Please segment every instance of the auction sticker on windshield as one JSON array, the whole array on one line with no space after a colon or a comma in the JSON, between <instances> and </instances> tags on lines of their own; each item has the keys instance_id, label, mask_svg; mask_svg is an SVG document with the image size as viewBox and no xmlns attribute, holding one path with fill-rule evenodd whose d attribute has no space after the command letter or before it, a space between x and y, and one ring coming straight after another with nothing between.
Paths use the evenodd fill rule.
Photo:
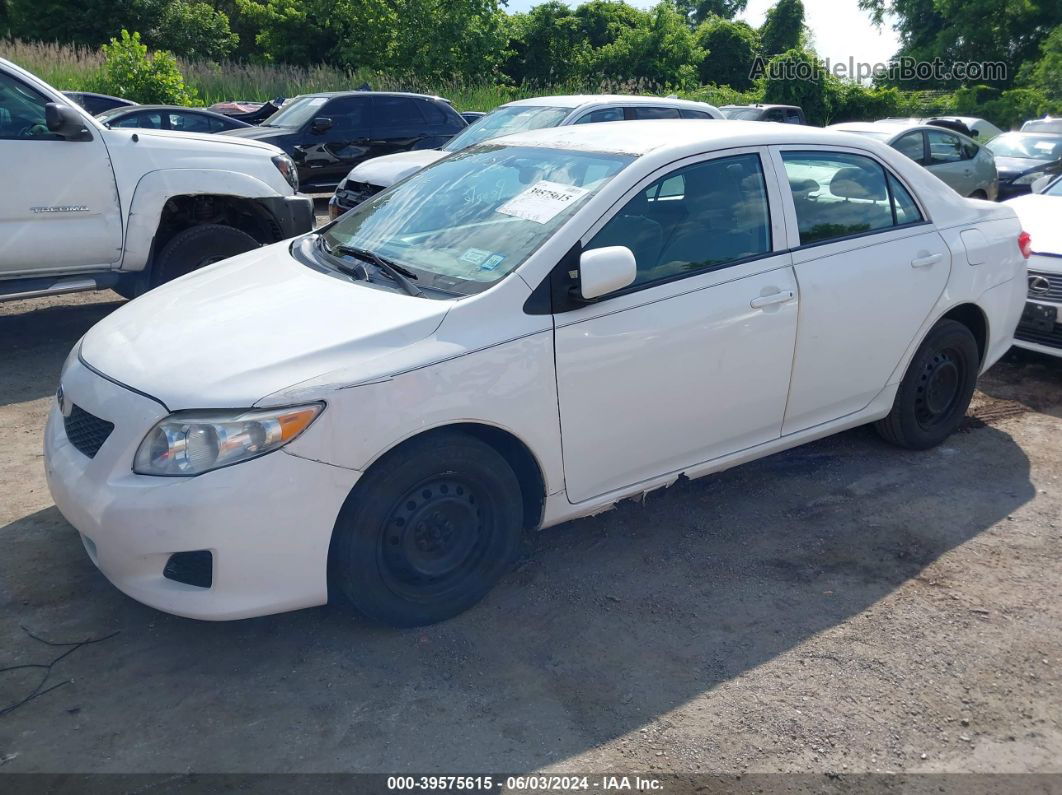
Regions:
<instances>
[{"instance_id":1,"label":"auction sticker on windshield","mask_svg":"<svg viewBox=\"0 0 1062 795\"><path fill-rule=\"evenodd\" d=\"M547 223L566 208L571 206L588 193L588 189L542 180L498 207L497 212L542 224Z\"/></svg>"}]
</instances>

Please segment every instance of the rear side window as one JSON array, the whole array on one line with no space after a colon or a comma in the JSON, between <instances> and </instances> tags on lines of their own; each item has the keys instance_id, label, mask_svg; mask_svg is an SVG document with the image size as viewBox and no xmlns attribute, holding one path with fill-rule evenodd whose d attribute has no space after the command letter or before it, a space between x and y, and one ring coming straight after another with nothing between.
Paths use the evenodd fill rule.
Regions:
<instances>
[{"instance_id":1,"label":"rear side window","mask_svg":"<svg viewBox=\"0 0 1062 795\"><path fill-rule=\"evenodd\" d=\"M169 116L170 129L187 132L205 133L209 133L214 131L211 126L211 118L197 114L187 113L171 113Z\"/></svg>"},{"instance_id":2,"label":"rear side window","mask_svg":"<svg viewBox=\"0 0 1062 795\"><path fill-rule=\"evenodd\" d=\"M426 100L414 100L416 105L424 119L430 127L462 127L463 119L458 122L458 114L451 109L447 114L447 109L442 104Z\"/></svg>"},{"instance_id":3,"label":"rear side window","mask_svg":"<svg viewBox=\"0 0 1062 795\"><path fill-rule=\"evenodd\" d=\"M684 119L714 119L709 113L701 111L683 108L679 110L680 117Z\"/></svg>"},{"instance_id":4,"label":"rear side window","mask_svg":"<svg viewBox=\"0 0 1062 795\"><path fill-rule=\"evenodd\" d=\"M679 119L679 114L676 108L639 106L633 108L634 115L633 118L641 120L662 119Z\"/></svg>"},{"instance_id":5,"label":"rear side window","mask_svg":"<svg viewBox=\"0 0 1062 795\"><path fill-rule=\"evenodd\" d=\"M784 117L783 110L778 108L766 110L763 116L763 121L778 122L784 122Z\"/></svg>"},{"instance_id":6,"label":"rear side window","mask_svg":"<svg viewBox=\"0 0 1062 795\"><path fill-rule=\"evenodd\" d=\"M963 159L961 140L956 136L945 132L931 131L926 131L930 154L929 165L936 165L957 162Z\"/></svg>"},{"instance_id":7,"label":"rear side window","mask_svg":"<svg viewBox=\"0 0 1062 795\"><path fill-rule=\"evenodd\" d=\"M420 111L418 102L411 98L388 96L378 96L373 99L377 126L381 128L406 127L421 127L426 123Z\"/></svg>"},{"instance_id":8,"label":"rear side window","mask_svg":"<svg viewBox=\"0 0 1062 795\"><path fill-rule=\"evenodd\" d=\"M796 109L785 109L785 122L792 124L802 124L801 114Z\"/></svg>"},{"instance_id":9,"label":"rear side window","mask_svg":"<svg viewBox=\"0 0 1062 795\"><path fill-rule=\"evenodd\" d=\"M624 120L624 112L622 108L604 108L591 111L580 117L575 123L577 124L611 122Z\"/></svg>"},{"instance_id":10,"label":"rear side window","mask_svg":"<svg viewBox=\"0 0 1062 795\"><path fill-rule=\"evenodd\" d=\"M801 246L878 231L921 220L921 216L913 199L904 187L876 161L862 156L836 152L782 152L796 212Z\"/></svg>"}]
</instances>

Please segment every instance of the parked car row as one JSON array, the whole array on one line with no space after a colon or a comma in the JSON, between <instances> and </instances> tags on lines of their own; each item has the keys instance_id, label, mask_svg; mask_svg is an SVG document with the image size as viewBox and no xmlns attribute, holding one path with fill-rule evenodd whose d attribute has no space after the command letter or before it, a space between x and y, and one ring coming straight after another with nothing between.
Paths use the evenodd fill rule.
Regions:
<instances>
[{"instance_id":1,"label":"parked car row","mask_svg":"<svg viewBox=\"0 0 1062 795\"><path fill-rule=\"evenodd\" d=\"M962 422L977 380L1015 341L1050 349L1058 340L1062 279L1055 267L1058 177L1035 179L1036 195L1008 203L972 201L942 185L932 169L954 181L988 161L985 147L947 126L900 123L850 131L727 119L711 105L650 97L552 97L510 103L469 124L442 98L363 90L295 97L262 125L207 135L185 131L175 108L130 108L168 116L156 129L104 124L25 71L0 60L0 153L23 189L0 196L0 287L9 298L108 286L136 296L88 331L65 361L44 436L49 490L96 566L123 592L158 609L205 620L243 618L322 604L336 593L372 619L401 627L442 621L476 604L512 565L522 533L602 511L619 501L871 422L889 443L916 450L941 444ZM312 231L312 203L297 190L350 182L376 167L369 189L331 222Z\"/></svg>"}]
</instances>

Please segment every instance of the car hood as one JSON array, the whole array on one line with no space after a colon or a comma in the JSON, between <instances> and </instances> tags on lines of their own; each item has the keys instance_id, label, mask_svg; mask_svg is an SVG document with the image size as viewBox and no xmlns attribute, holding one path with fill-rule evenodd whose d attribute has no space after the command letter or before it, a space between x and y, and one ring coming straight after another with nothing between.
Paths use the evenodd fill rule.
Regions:
<instances>
[{"instance_id":1,"label":"car hood","mask_svg":"<svg viewBox=\"0 0 1062 795\"><path fill-rule=\"evenodd\" d=\"M1058 222L1062 214L1062 197L1037 194L1027 194L1003 203L1014 209L1018 216L1024 230L1030 234L1032 250L1037 253L1057 255L1062 256L1062 225Z\"/></svg>"},{"instance_id":2,"label":"car hood","mask_svg":"<svg viewBox=\"0 0 1062 795\"><path fill-rule=\"evenodd\" d=\"M994 159L998 175L1002 179L1008 180L1021 175L1026 172L1040 169L1052 161L1047 160L1043 161L1025 158L1007 157L996 156Z\"/></svg>"},{"instance_id":3,"label":"car hood","mask_svg":"<svg viewBox=\"0 0 1062 795\"><path fill-rule=\"evenodd\" d=\"M80 357L102 375L161 400L169 409L248 407L277 391L341 368L351 372L363 358L379 368L379 360L432 334L440 324L451 302L413 297L400 292L355 283L313 269L292 259L287 242L268 246L207 267L151 291L118 309L91 329L82 341Z\"/></svg>"},{"instance_id":4,"label":"car hood","mask_svg":"<svg viewBox=\"0 0 1062 795\"><path fill-rule=\"evenodd\" d=\"M293 132L291 128L275 127L249 126L221 132L218 135L241 140L252 141L272 140Z\"/></svg>"},{"instance_id":5,"label":"car hood","mask_svg":"<svg viewBox=\"0 0 1062 795\"><path fill-rule=\"evenodd\" d=\"M430 149L402 152L370 159L356 166L349 174L347 179L386 188L444 157L449 153L441 150Z\"/></svg>"}]
</instances>

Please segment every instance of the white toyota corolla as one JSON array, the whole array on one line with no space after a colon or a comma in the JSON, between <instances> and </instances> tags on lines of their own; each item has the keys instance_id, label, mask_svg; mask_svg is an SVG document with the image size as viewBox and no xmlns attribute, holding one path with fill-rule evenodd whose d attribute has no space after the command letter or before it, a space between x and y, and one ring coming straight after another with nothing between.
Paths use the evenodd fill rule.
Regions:
<instances>
[{"instance_id":1,"label":"white toyota corolla","mask_svg":"<svg viewBox=\"0 0 1062 795\"><path fill-rule=\"evenodd\" d=\"M1028 241L1010 207L963 199L905 156L874 140L805 127L738 122L658 121L563 127L507 137L452 155L366 202L319 232L242 255L164 285L116 311L86 334L67 360L45 435L46 468L52 493L97 566L123 592L159 609L201 619L233 619L323 604L332 586L368 616L397 626L431 623L454 615L477 602L510 566L522 531L598 512L623 498L723 469L861 424L875 422L885 439L908 448L927 448L947 438L964 416L977 376L1008 349L1025 300Z\"/></svg>"}]
</instances>

